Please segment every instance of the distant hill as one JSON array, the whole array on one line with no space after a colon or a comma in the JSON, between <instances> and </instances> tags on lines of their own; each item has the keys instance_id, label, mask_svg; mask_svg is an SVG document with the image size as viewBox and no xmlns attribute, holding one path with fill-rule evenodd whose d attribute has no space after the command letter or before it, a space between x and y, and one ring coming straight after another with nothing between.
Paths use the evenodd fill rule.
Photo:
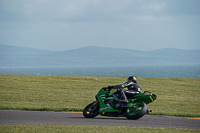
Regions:
<instances>
[{"instance_id":1,"label":"distant hill","mask_svg":"<svg viewBox=\"0 0 200 133\"><path fill-rule=\"evenodd\" d=\"M14 46L0 45L0 67L19 66L39 66L37 67L46 66L58 66L56 67L63 66L119 66L142 65L167 65L190 64L200 64L200 50L185 50L168 48L150 51L141 51L125 49L108 48L104 47L90 46L77 49L57 52L35 49L19 47Z\"/></svg>"},{"instance_id":2,"label":"distant hill","mask_svg":"<svg viewBox=\"0 0 200 133\"><path fill-rule=\"evenodd\" d=\"M24 54L29 54L30 56L30 54L34 55L43 54L47 54L52 53L52 51L44 50L29 48L20 47L14 46L4 45L0 44L0 54L8 55L12 54L13 55L22 54L26 55Z\"/></svg>"}]
</instances>

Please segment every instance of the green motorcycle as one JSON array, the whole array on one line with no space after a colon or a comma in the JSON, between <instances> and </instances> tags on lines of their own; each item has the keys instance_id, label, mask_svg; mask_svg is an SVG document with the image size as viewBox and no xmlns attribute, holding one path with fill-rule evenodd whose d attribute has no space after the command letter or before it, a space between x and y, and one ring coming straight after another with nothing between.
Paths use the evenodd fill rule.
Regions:
<instances>
[{"instance_id":1,"label":"green motorcycle","mask_svg":"<svg viewBox=\"0 0 200 133\"><path fill-rule=\"evenodd\" d=\"M120 101L119 94L116 92L112 93L110 88L103 88L97 93L96 97L96 101L93 102L86 106L83 112L83 116L86 118L93 118L100 114L101 116L122 117L126 117L127 119L131 119L135 120L140 118L144 116L146 114L151 112L152 111L147 108L147 105L157 99L157 95L148 91L146 91L143 93L138 94L134 95L131 95L131 93L127 94L125 93L129 102L127 103L121 103Z\"/></svg>"}]
</instances>

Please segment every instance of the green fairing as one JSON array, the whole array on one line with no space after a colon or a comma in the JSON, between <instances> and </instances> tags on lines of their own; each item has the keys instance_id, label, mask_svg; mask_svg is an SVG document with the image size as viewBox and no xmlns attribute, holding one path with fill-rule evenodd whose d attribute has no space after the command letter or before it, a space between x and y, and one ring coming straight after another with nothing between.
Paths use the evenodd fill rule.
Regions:
<instances>
[{"instance_id":1,"label":"green fairing","mask_svg":"<svg viewBox=\"0 0 200 133\"><path fill-rule=\"evenodd\" d=\"M98 95L96 95L100 103L99 113L102 114L104 112L119 112L119 110L115 109L114 109L109 105L105 103L105 101L109 101L108 100L112 102L113 102L114 98L111 93L110 93L107 91L105 91L101 89L97 94Z\"/></svg>"},{"instance_id":2,"label":"green fairing","mask_svg":"<svg viewBox=\"0 0 200 133\"><path fill-rule=\"evenodd\" d=\"M107 112L119 112L119 110L115 109L114 109L109 105L105 103L105 101L109 101L108 100L112 102L113 102L114 98L111 93L111 92L103 90L102 88L97 94L96 96L100 103L99 113L101 114ZM153 93L147 92L149 93L141 93L134 96L134 99L129 99L129 103L126 105L135 105L139 104L135 102L138 102L142 101L147 104L148 104L154 101L153 98L155 98L156 100L157 95Z\"/></svg>"}]
</instances>

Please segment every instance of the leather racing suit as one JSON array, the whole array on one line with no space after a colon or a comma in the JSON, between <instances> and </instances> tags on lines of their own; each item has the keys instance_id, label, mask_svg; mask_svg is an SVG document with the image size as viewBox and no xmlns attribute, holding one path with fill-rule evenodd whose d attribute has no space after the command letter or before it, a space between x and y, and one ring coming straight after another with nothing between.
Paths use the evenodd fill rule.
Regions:
<instances>
[{"instance_id":1,"label":"leather racing suit","mask_svg":"<svg viewBox=\"0 0 200 133\"><path fill-rule=\"evenodd\" d=\"M139 84L132 82L126 82L123 84L111 86L108 87L110 88L117 89L118 94L119 92L120 98L120 102L123 102L128 103L127 96L129 100L130 99L131 99L133 98L135 94L143 93L143 92L140 86L139 85ZM122 88L126 88L127 86L128 90Z\"/></svg>"}]
</instances>

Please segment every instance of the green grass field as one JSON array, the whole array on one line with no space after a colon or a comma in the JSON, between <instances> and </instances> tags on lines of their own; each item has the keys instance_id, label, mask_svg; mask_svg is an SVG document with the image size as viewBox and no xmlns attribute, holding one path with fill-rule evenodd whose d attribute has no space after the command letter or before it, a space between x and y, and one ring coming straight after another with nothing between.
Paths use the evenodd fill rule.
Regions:
<instances>
[{"instance_id":1,"label":"green grass field","mask_svg":"<svg viewBox=\"0 0 200 133\"><path fill-rule=\"evenodd\" d=\"M141 127L129 127L119 126L115 127L101 126L78 126L60 125L0 125L0 131L2 131L2 133L38 133L75 133L117 133L158 133L195 133L200 132L200 130L186 129L165 128L159 128Z\"/></svg>"},{"instance_id":2,"label":"green grass field","mask_svg":"<svg viewBox=\"0 0 200 133\"><path fill-rule=\"evenodd\" d=\"M0 109L25 110L43 110L50 111L48 110L63 111L82 111L86 105L92 102L95 98L95 94L103 87L107 87L108 85L112 85L121 84L125 82L127 78L119 77L87 77L65 76L47 76L25 75L0 75ZM140 85L143 91L150 91L156 93L158 97L156 101L147 105L149 109L153 110L152 114L160 115L179 116L200 117L200 79L179 78L175 79L167 78L138 78L138 82Z\"/></svg>"}]
</instances>

